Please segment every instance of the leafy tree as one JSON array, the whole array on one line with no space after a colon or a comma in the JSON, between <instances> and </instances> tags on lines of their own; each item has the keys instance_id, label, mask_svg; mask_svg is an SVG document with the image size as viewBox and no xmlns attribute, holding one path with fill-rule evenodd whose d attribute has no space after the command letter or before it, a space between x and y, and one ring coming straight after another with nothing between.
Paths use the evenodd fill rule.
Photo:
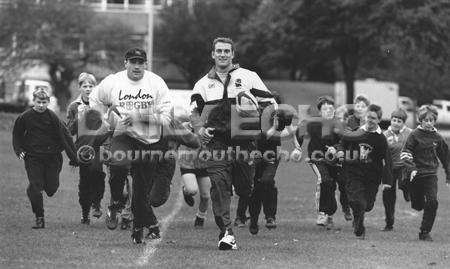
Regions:
<instances>
[{"instance_id":1,"label":"leafy tree","mask_svg":"<svg viewBox=\"0 0 450 269\"><path fill-rule=\"evenodd\" d=\"M114 66L108 60L120 62L117 58L119 54L122 59L123 52L129 42L125 37L130 33L130 29L119 22L102 22L97 14L75 1L63 0L47 0L39 4L24 0L19 0L0 10L0 17L5 26L0 29L0 36L8 40L16 39L16 47L12 47L12 42L5 42L6 49L2 60L4 67L20 69L38 61L48 66L49 75L55 88L55 94L63 111L71 97L69 88L71 83L81 70L86 67L88 63L98 63L107 66ZM78 47L81 40L84 45L84 52L79 52Z\"/></svg>"},{"instance_id":2,"label":"leafy tree","mask_svg":"<svg viewBox=\"0 0 450 269\"><path fill-rule=\"evenodd\" d=\"M244 26L244 31L243 43L252 48L259 39L267 43L261 49L259 62L268 61L272 63L276 63L291 69L306 66L318 61L328 61L334 58L340 62L341 70L348 89L347 102L351 103L353 99L354 83L358 69L362 66L368 66L381 60L388 61L389 46L400 39L404 43L401 47L405 48L412 46L420 47L423 54L441 54L443 45L449 32L443 17L448 13L448 1L442 0L413 1L397 0L378 1L364 0L307 0L295 1L283 0L279 1L267 0Z\"/></svg>"},{"instance_id":3,"label":"leafy tree","mask_svg":"<svg viewBox=\"0 0 450 269\"><path fill-rule=\"evenodd\" d=\"M449 45L450 31L450 2L443 0L434 1L397 1L393 6L395 14L401 14L396 18L396 22L391 28L389 37L384 44L384 55L371 63L364 66L363 73L373 75L391 80L400 82L401 94L409 96L417 100L419 105L425 103L430 103L433 99L442 98L450 99L450 90L448 86L450 82L450 65L449 61L450 51Z\"/></svg>"},{"instance_id":4,"label":"leafy tree","mask_svg":"<svg viewBox=\"0 0 450 269\"><path fill-rule=\"evenodd\" d=\"M195 1L191 10L185 1L178 1L162 10L160 14L161 23L156 30L155 46L169 62L175 65L192 88L198 79L204 75L212 64L211 56L211 45L212 41L215 37L222 36L230 37L235 40L239 35L239 27L241 20L247 16L261 0L253 0L249 1L241 0L213 0L209 1ZM239 58L239 49L238 49L236 57Z\"/></svg>"}]
</instances>

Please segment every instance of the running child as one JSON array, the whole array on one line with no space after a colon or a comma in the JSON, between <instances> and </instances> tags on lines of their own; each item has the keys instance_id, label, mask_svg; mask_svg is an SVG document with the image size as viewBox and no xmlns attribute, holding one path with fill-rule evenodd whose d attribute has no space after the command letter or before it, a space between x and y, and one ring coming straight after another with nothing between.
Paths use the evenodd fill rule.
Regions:
<instances>
[{"instance_id":1,"label":"running child","mask_svg":"<svg viewBox=\"0 0 450 269\"><path fill-rule=\"evenodd\" d=\"M399 188L403 186L404 164L400 158L400 154L407 139L412 130L405 125L405 122L407 118L406 112L402 109L397 109L391 113L391 123L387 130L383 133L387 140L392 159L392 169L393 183L392 188L383 190L383 203L385 210L385 219L386 225L383 229L383 231L392 231L393 229L396 198L396 185L399 184Z\"/></svg>"},{"instance_id":2,"label":"running child","mask_svg":"<svg viewBox=\"0 0 450 269\"><path fill-rule=\"evenodd\" d=\"M44 207L42 191L45 191L50 198L55 194L59 186L59 175L62 168L63 160L61 153L64 149L70 160L70 165L78 165L76 150L68 129L55 113L48 108L50 97L48 93L45 89L38 89L33 92L33 98L34 106L19 115L14 124L13 131L13 147L15 152L19 159L24 160L26 170L29 182L27 189L27 194L32 206L32 210L36 217L33 229L40 229L45 228Z\"/></svg>"},{"instance_id":3,"label":"running child","mask_svg":"<svg viewBox=\"0 0 450 269\"><path fill-rule=\"evenodd\" d=\"M94 127L100 127L102 123L100 113L94 110L90 110L89 103L89 96L92 90L97 84L95 77L91 74L83 72L78 76L78 82L80 93L77 99L70 104L68 108L67 119L67 126L71 134L76 137L76 147L79 149L85 146L93 146L95 157L91 160L81 163L79 169L80 180L78 185L79 189L79 202L82 209L81 224L90 224L89 212L92 206L92 215L97 218L100 218L102 214L101 207L101 200L103 196L105 188L105 177L99 157L99 144L103 142L106 138L105 134L100 135L96 132L89 134L88 129L97 129ZM93 128L84 128L92 123L96 123L95 114L97 114L97 122L99 126L88 126Z\"/></svg>"},{"instance_id":4,"label":"running child","mask_svg":"<svg viewBox=\"0 0 450 269\"><path fill-rule=\"evenodd\" d=\"M422 105L418 111L418 118L420 125L414 130L411 133L407 140L401 155L401 159L404 160L408 168L411 172L410 183L411 208L419 211L424 210L419 235L419 240L428 241L434 240L430 235L435 219L438 205L437 196L437 169L440 161L444 169L446 176L446 184L450 187L449 154L449 149L443 137L436 130L435 125L438 113L436 107L429 105Z\"/></svg>"},{"instance_id":5,"label":"running child","mask_svg":"<svg viewBox=\"0 0 450 269\"><path fill-rule=\"evenodd\" d=\"M350 134L344 133L337 155L343 164L344 172L348 181L346 186L349 202L353 212L353 222L354 234L360 239L365 239L365 229L364 222L365 212L370 212L373 208L380 183L383 182L383 190L392 187L391 162L391 157L386 139L379 126L382 115L382 109L377 105L373 104L368 107L365 119L365 124L355 132Z\"/></svg>"}]
</instances>

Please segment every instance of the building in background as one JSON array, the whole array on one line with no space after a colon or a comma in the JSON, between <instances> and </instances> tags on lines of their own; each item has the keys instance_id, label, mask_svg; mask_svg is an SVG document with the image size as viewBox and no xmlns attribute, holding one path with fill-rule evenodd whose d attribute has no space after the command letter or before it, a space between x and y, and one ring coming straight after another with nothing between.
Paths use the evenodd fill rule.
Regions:
<instances>
[{"instance_id":1,"label":"building in background","mask_svg":"<svg viewBox=\"0 0 450 269\"><path fill-rule=\"evenodd\" d=\"M88 7L100 17L107 21L112 19L121 21L124 25L128 25L132 30L128 37L135 41L148 51L148 54L151 61L149 65L151 69L165 78L169 83L174 81L177 86L184 80L177 69L161 56L161 54L158 50L161 46L158 42L157 37L153 38L153 29L159 23L158 14L163 7L167 5L171 5L174 1L182 1L180 0L90 0L72 0ZM83 54L84 50L84 43L75 36L72 37L70 47L74 53L78 53ZM0 0L0 8L5 7L9 4L18 0ZM29 0L31 4L40 4L45 2L45 0ZM3 52L2 47L6 41L4 39L0 44L0 56ZM190 3L195 0L184 0ZM153 44L149 43L153 40Z\"/></svg>"}]
</instances>

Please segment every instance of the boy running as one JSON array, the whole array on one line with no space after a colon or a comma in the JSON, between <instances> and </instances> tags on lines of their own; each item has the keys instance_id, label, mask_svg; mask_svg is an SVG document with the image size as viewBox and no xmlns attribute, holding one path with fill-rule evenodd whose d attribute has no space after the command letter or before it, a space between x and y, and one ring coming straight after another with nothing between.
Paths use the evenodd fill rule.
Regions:
<instances>
[{"instance_id":1,"label":"boy running","mask_svg":"<svg viewBox=\"0 0 450 269\"><path fill-rule=\"evenodd\" d=\"M38 89L33 92L33 98L34 106L19 115L14 124L13 131L13 147L15 152L19 159L24 160L29 183L27 190L27 194L31 203L33 212L36 218L33 229L40 229L45 228L44 210L42 190L51 198L56 192L59 186L59 175L62 168L63 160L61 153L64 149L72 165L77 165L78 163L75 147L69 132L65 125L54 112L48 109L50 97L47 91L43 89Z\"/></svg>"},{"instance_id":2,"label":"boy running","mask_svg":"<svg viewBox=\"0 0 450 269\"><path fill-rule=\"evenodd\" d=\"M396 184L399 183L399 189L402 185L404 172L404 163L400 159L400 154L406 142L406 140L411 132L411 129L405 126L405 122L407 118L406 112L402 109L397 109L391 113L391 123L387 130L383 133L387 140L392 159L392 169L393 183L392 188L383 190L383 202L385 210L385 217L386 225L382 231L391 231L393 230L396 195Z\"/></svg>"},{"instance_id":3,"label":"boy running","mask_svg":"<svg viewBox=\"0 0 450 269\"><path fill-rule=\"evenodd\" d=\"M419 240L428 241L433 241L430 235L435 219L438 205L437 196L437 169L440 161L444 169L446 176L446 184L450 187L449 155L448 146L443 138L434 126L437 118L438 113L436 107L429 105L422 105L418 111L418 117L420 125L412 131L405 144L401 157L405 162L411 172L410 192L411 200L411 207L419 211L424 210L419 236Z\"/></svg>"},{"instance_id":4,"label":"boy running","mask_svg":"<svg viewBox=\"0 0 450 269\"><path fill-rule=\"evenodd\" d=\"M194 223L194 228L203 228L209 204L210 196L211 182L206 169L206 163L198 159L197 156L202 148L194 149L181 144L178 150L179 154L188 153L179 158L179 162L181 177L183 185L182 189L185 202L188 206L193 207L195 203L194 196L199 192L200 199ZM193 132L192 126L186 122L185 127ZM189 152L195 153L196 156L192 156Z\"/></svg>"},{"instance_id":5,"label":"boy running","mask_svg":"<svg viewBox=\"0 0 450 269\"><path fill-rule=\"evenodd\" d=\"M325 121L332 122L335 114L334 101L330 96L323 96L318 98L317 105L320 115L324 122L311 122L307 129L310 136L310 141L308 145L308 155L311 161L311 166L318 179L320 182L320 196L318 212L316 223L317 225L326 227L328 228L333 226L333 215L337 209L337 204L335 196L336 184L342 172L340 167L330 161L324 161L328 159L332 160L332 158L325 157L329 154L335 155L337 145L339 144L340 138L336 133L324 134L322 132ZM304 136L299 134L297 130L297 139L299 144L302 145ZM345 192L340 195L346 195Z\"/></svg>"},{"instance_id":6,"label":"boy running","mask_svg":"<svg viewBox=\"0 0 450 269\"><path fill-rule=\"evenodd\" d=\"M382 109L377 105L373 104L369 106L365 119L365 123L361 128L349 135L344 133L337 156L343 163L344 172L347 178L347 193L353 213L354 221L353 219L354 234L361 239L365 239L365 233L364 220L365 212L371 211L374 205L378 187L383 179L383 190L392 186L391 163L391 158L386 139L378 125L382 116Z\"/></svg>"},{"instance_id":7,"label":"boy running","mask_svg":"<svg viewBox=\"0 0 450 269\"><path fill-rule=\"evenodd\" d=\"M101 114L94 110L89 111L89 96L92 90L97 84L95 77L91 74L83 72L79 76L78 81L80 93L79 97L69 105L67 117L68 120L67 125L71 134L76 137L76 146L78 149L84 146L89 146L94 149L95 156L91 161L80 164L79 171L80 178L79 185L79 201L82 211L81 224L90 224L89 212L92 206L92 215L97 218L100 218L102 214L101 207L101 200L103 196L105 188L105 177L99 157L99 146L107 137L104 135L98 137L97 132L89 134L89 131L85 129L83 125L88 125L92 122L95 122L95 114L99 117L96 121L102 125ZM99 127L97 131L101 126L88 126L91 127ZM87 128L90 129L97 129L95 128Z\"/></svg>"}]
</instances>

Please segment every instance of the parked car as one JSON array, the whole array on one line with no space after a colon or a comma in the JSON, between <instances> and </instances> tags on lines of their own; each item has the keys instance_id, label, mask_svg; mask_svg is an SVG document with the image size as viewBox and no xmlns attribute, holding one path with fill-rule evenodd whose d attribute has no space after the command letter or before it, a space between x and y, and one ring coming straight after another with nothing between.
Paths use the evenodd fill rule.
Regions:
<instances>
[{"instance_id":1,"label":"parked car","mask_svg":"<svg viewBox=\"0 0 450 269\"><path fill-rule=\"evenodd\" d=\"M448 100L436 99L438 100L433 100L432 104L437 107L438 111L438 115L436 123L438 125L450 125L450 101Z\"/></svg>"},{"instance_id":2,"label":"parked car","mask_svg":"<svg viewBox=\"0 0 450 269\"><path fill-rule=\"evenodd\" d=\"M15 86L14 92L12 98L13 102L23 106L23 109L33 106L33 93L36 89L43 88L49 93L50 97L50 102L48 108L58 113L60 111L59 107L57 103L57 99L54 95L53 87L51 85L48 81L43 80L27 79L16 81Z\"/></svg>"},{"instance_id":3,"label":"parked car","mask_svg":"<svg viewBox=\"0 0 450 269\"><path fill-rule=\"evenodd\" d=\"M415 128L417 124L416 117L416 109L414 101L409 97L403 96L399 96L398 99L398 107L401 108L406 111L408 117L406 121L406 125L411 128Z\"/></svg>"}]
</instances>

